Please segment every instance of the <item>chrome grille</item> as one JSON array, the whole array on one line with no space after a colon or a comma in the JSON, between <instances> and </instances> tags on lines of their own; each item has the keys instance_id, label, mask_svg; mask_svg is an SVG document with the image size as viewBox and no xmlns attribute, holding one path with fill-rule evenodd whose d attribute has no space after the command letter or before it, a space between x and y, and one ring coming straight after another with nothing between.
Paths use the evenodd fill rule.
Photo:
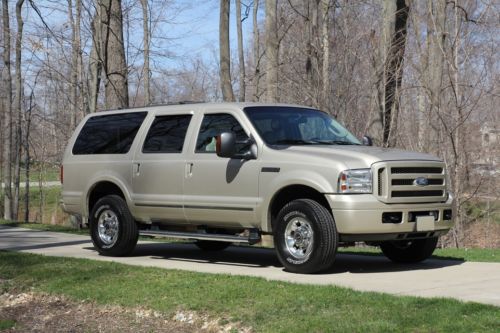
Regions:
<instances>
[{"instance_id":1,"label":"chrome grille","mask_svg":"<svg viewBox=\"0 0 500 333\"><path fill-rule=\"evenodd\" d=\"M421 161L393 161L389 162L380 162L373 165L375 178L374 180L378 190L376 194L379 200L388 203L411 203L434 202L441 202L446 201L447 196L446 187L445 166L443 162ZM420 178L425 178L427 185L417 185L416 179Z\"/></svg>"},{"instance_id":2,"label":"chrome grille","mask_svg":"<svg viewBox=\"0 0 500 333\"><path fill-rule=\"evenodd\" d=\"M410 173L417 174L423 173L432 174L441 174L443 170L442 168L436 167L394 167L392 168L391 169L391 173L394 174L412 174Z\"/></svg>"}]
</instances>

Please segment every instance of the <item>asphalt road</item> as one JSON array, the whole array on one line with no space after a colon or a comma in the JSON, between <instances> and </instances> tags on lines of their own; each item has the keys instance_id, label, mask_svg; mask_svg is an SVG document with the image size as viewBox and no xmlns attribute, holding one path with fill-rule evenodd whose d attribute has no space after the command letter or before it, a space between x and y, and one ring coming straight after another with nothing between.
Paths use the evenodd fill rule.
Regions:
<instances>
[{"instance_id":1,"label":"asphalt road","mask_svg":"<svg viewBox=\"0 0 500 333\"><path fill-rule=\"evenodd\" d=\"M395 264L380 256L368 256L341 254L337 256L336 265L327 273L311 275L294 274L285 272L271 249L241 247L233 246L221 252L203 252L193 245L180 243L140 242L131 257L117 258L100 256L94 249L89 237L62 233L36 231L20 228L0 226L0 250L8 250L41 254L53 256L83 258L106 261L113 261L131 265L156 267L210 273L218 273L251 276L296 283L343 286L361 291L371 291L388 293L396 295L409 295L425 297L446 297L495 305L500 307L500 263L485 263L430 259L420 264L406 265Z\"/></svg>"}]
</instances>

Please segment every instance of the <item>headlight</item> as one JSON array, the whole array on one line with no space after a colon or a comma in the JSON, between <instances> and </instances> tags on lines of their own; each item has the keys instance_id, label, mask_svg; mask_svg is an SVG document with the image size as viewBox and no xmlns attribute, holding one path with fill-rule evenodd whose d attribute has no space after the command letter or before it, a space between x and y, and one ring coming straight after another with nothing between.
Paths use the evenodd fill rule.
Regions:
<instances>
[{"instance_id":1,"label":"headlight","mask_svg":"<svg viewBox=\"0 0 500 333\"><path fill-rule=\"evenodd\" d=\"M372 193L372 175L370 169L354 169L350 170L345 170L340 173L338 180L338 193Z\"/></svg>"}]
</instances>

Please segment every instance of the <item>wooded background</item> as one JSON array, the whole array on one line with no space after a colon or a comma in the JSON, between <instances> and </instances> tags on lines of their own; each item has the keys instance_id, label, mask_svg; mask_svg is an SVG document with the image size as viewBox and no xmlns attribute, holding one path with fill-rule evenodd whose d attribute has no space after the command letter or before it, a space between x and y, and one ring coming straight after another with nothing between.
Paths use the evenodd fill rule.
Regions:
<instances>
[{"instance_id":1,"label":"wooded background","mask_svg":"<svg viewBox=\"0 0 500 333\"><path fill-rule=\"evenodd\" d=\"M252 101L292 103L313 106L332 114L357 136L372 135L376 145L428 152L441 157L447 164L450 188L456 198L456 226L442 244L460 246L478 233L469 228L481 221L482 246L500 246L498 208L500 185L498 165L500 157L500 2L496 0L245 0L206 0L219 6L219 45L214 45L209 55L183 55L172 68L170 60L176 57L175 43L183 43L183 36L166 36L164 26L172 25L178 15L197 10L197 1L148 0L2 0L0 113L3 205L0 210L5 220L30 220L30 170L40 176L36 178L42 186L44 171L60 164L66 143L76 125L87 114L101 110L184 101ZM234 30L237 42L230 45L230 36Z\"/></svg>"}]
</instances>

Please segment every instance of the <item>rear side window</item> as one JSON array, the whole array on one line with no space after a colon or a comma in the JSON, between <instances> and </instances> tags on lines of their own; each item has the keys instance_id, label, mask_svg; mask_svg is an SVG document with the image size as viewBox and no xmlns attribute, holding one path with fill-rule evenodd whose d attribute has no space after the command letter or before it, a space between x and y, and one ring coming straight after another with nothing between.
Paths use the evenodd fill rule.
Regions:
<instances>
[{"instance_id":1,"label":"rear side window","mask_svg":"<svg viewBox=\"0 0 500 333\"><path fill-rule=\"evenodd\" d=\"M134 113L112 114L111 115L95 116L88 119L77 137L73 150L73 154L78 155L101 154L127 154L139 129L148 112L136 112Z\"/></svg>"},{"instance_id":2,"label":"rear side window","mask_svg":"<svg viewBox=\"0 0 500 333\"><path fill-rule=\"evenodd\" d=\"M143 149L143 153L181 153L182 151L187 131L191 119L191 115L170 115L168 116L157 116L151 126L144 143Z\"/></svg>"}]
</instances>

